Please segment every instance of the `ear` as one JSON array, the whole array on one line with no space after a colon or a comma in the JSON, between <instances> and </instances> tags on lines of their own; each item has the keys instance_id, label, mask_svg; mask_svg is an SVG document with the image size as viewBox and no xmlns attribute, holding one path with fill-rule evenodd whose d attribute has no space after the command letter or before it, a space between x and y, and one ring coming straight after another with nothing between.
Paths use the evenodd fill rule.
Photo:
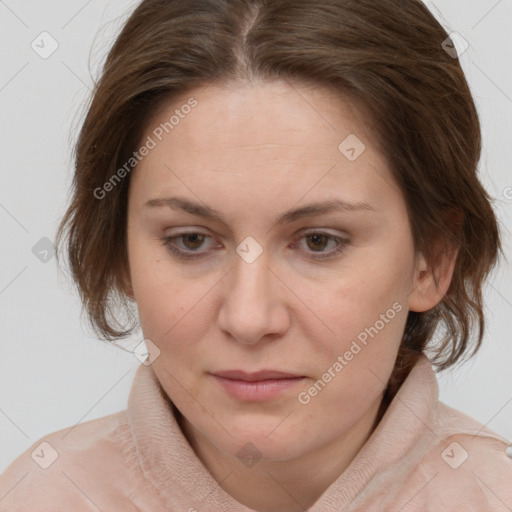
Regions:
<instances>
[{"instance_id":1,"label":"ear","mask_svg":"<svg viewBox=\"0 0 512 512\"><path fill-rule=\"evenodd\" d=\"M424 312L433 308L441 301L448 291L453 275L459 249L455 243L440 235L433 245L433 249L434 261L428 263L425 257L422 253L417 254L416 265L412 287L412 291L409 296L409 310L417 312ZM452 231L459 229L462 225L462 214L453 210L447 213L447 223Z\"/></svg>"}]
</instances>

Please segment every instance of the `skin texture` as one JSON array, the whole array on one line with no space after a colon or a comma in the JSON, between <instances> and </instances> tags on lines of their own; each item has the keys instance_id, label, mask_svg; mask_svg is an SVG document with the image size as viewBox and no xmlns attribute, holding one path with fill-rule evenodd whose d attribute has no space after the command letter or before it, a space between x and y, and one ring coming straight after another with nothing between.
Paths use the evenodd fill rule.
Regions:
<instances>
[{"instance_id":1,"label":"skin texture","mask_svg":"<svg viewBox=\"0 0 512 512\"><path fill-rule=\"evenodd\" d=\"M437 270L438 288L421 254L415 253L405 201L372 137L368 121L354 103L331 90L316 86L275 82L217 84L195 90L166 104L147 126L143 141L192 96L199 102L141 161L131 177L128 211L129 294L137 304L143 334L161 351L151 365L166 392L182 414L181 426L199 457L224 489L243 504L261 511L295 511L310 507L349 464L369 436L394 363L409 310L424 311L434 307L446 292L452 274L455 255L440 258ZM228 395L210 372L232 369L251 371L274 369L306 377L300 383L276 397L262 402L238 400ZM365 329L375 325L395 303L395 314L361 350L305 405L297 399L325 374ZM368 203L374 210L340 211L297 219L290 223L278 224L276 219L287 210L330 199ZM226 224L163 205L148 207L146 201L179 195L219 211ZM349 134L355 134L367 147L355 161L350 161L337 147ZM264 251L249 264L235 250L248 237L253 237ZM175 256L160 239L186 232L192 234L167 243L184 251L202 253L202 258L187 260ZM244 447L260 459L253 465L243 464L237 455ZM344 250L320 261L312 257L331 253L340 242ZM194 237L193 233L205 233L205 239Z\"/></svg>"}]
</instances>

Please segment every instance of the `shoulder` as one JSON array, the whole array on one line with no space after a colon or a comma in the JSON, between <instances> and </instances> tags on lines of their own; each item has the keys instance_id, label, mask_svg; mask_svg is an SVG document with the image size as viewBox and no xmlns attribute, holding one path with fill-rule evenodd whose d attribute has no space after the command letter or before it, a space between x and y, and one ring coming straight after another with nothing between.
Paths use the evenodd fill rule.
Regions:
<instances>
[{"instance_id":1,"label":"shoulder","mask_svg":"<svg viewBox=\"0 0 512 512\"><path fill-rule=\"evenodd\" d=\"M415 499L420 508L415 509L413 503L405 510L458 510L463 506L466 512L487 510L500 511L512 511L512 458L507 454L510 444L507 440L470 417L438 401L430 432L431 442L416 466L410 474L406 488L410 491L416 489L419 494Z\"/></svg>"},{"instance_id":2,"label":"shoulder","mask_svg":"<svg viewBox=\"0 0 512 512\"><path fill-rule=\"evenodd\" d=\"M12 462L0 477L0 508L3 512L74 511L121 510L129 512L135 509L123 497L123 488L112 494L113 477L127 483L137 467L137 461L132 444L130 428L125 411L117 413L54 432L38 440ZM105 485L109 485L109 494L105 494Z\"/></svg>"}]
</instances>

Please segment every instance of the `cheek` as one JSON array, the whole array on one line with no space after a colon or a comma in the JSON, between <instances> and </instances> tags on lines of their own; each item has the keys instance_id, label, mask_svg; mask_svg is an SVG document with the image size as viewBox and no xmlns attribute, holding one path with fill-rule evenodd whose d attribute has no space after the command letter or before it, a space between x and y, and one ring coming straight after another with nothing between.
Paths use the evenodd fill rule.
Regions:
<instances>
[{"instance_id":1,"label":"cheek","mask_svg":"<svg viewBox=\"0 0 512 512\"><path fill-rule=\"evenodd\" d=\"M166 335L184 314L187 302L183 292L187 287L181 287L179 276L172 277L166 268L166 264L161 255L157 254L155 241L139 242L135 234L130 238L128 244L131 281L141 326L145 337L150 339L162 349L162 340L166 339Z\"/></svg>"},{"instance_id":2,"label":"cheek","mask_svg":"<svg viewBox=\"0 0 512 512\"><path fill-rule=\"evenodd\" d=\"M347 429L369 409L385 388L393 369L407 316L407 309L404 305L403 294L400 287L391 279L387 281L381 280L378 284L365 286L353 274L351 279L346 281L332 293L330 303L323 312L330 312L325 317L336 333L336 337L329 335L330 342L321 346L322 356L315 361L318 372L314 379L298 398L301 407L305 408L304 414L314 418L321 418L326 432L342 432Z\"/></svg>"},{"instance_id":3,"label":"cheek","mask_svg":"<svg viewBox=\"0 0 512 512\"><path fill-rule=\"evenodd\" d=\"M358 269L354 268L344 276L332 281L328 293L324 294L323 300L316 300L315 304L323 311L323 316L337 339L342 339L346 343L357 338L364 342L370 330L374 335L381 334L386 338L394 338L399 333L406 308L406 302L408 286L404 277L405 267L403 266L366 265L362 263Z\"/></svg>"},{"instance_id":4,"label":"cheek","mask_svg":"<svg viewBox=\"0 0 512 512\"><path fill-rule=\"evenodd\" d=\"M382 251L380 260L370 253L348 272L336 279L325 294L315 302L318 311L322 311L322 318L334 333L329 333L328 342L324 340L321 347L322 352L318 362L317 386L307 391L303 401L311 400L312 409L321 414L321 410L333 403L345 404L346 409L332 415L333 421L342 423L346 414L355 417L369 407L383 390L393 369L408 314L407 299L409 283L407 278L410 259L390 251L385 259Z\"/></svg>"},{"instance_id":5,"label":"cheek","mask_svg":"<svg viewBox=\"0 0 512 512\"><path fill-rule=\"evenodd\" d=\"M161 255L155 256L154 252L138 247L131 252L130 258L132 282L140 323L144 337L152 341L160 349L160 355L154 363L155 368L164 367L174 374L181 374L187 368L194 368L200 360L198 354L202 349L202 340L208 337L206 332L212 324L211 311L209 312L207 295L214 283L206 279L195 280L183 275Z\"/></svg>"},{"instance_id":6,"label":"cheek","mask_svg":"<svg viewBox=\"0 0 512 512\"><path fill-rule=\"evenodd\" d=\"M134 286L135 295L140 322L144 336L155 342L162 351L169 349L170 342L174 345L187 342L182 337L181 332L188 320L187 315L192 315L194 297L182 291L176 291L180 284L175 282L170 286L156 276L146 274L146 278L141 281L138 286Z\"/></svg>"}]
</instances>

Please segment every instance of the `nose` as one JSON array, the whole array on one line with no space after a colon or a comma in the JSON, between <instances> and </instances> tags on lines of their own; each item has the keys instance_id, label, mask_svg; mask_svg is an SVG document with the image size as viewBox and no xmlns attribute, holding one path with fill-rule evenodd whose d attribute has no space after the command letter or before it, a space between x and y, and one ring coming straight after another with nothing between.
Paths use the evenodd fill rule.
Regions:
<instances>
[{"instance_id":1,"label":"nose","mask_svg":"<svg viewBox=\"0 0 512 512\"><path fill-rule=\"evenodd\" d=\"M268 261L264 252L254 261L250 264L236 254L234 267L224 281L224 294L218 317L219 328L241 344L253 345L264 340L272 340L283 335L289 327L290 320L286 305L286 288L273 270L269 268Z\"/></svg>"}]
</instances>

